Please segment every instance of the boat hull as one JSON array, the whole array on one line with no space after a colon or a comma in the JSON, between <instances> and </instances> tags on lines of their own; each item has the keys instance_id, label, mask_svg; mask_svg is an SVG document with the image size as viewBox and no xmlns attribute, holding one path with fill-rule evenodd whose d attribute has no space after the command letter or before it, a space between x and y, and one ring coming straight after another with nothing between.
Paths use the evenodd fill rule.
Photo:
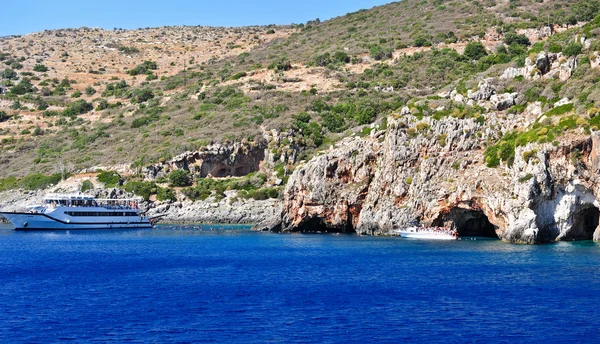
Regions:
<instances>
[{"instance_id":1,"label":"boat hull","mask_svg":"<svg viewBox=\"0 0 600 344\"><path fill-rule=\"evenodd\" d=\"M397 233L401 236L399 237L415 239L434 240L457 240L457 237L454 236L449 234L441 233L416 232L414 232L398 231Z\"/></svg>"},{"instance_id":2,"label":"boat hull","mask_svg":"<svg viewBox=\"0 0 600 344\"><path fill-rule=\"evenodd\" d=\"M143 220L139 219L136 221L81 221L76 222L68 220L66 221L54 218L47 214L25 213L10 213L0 212L0 214L13 224L16 230L67 230L90 229L137 229L152 228L152 224L147 219Z\"/></svg>"}]
</instances>

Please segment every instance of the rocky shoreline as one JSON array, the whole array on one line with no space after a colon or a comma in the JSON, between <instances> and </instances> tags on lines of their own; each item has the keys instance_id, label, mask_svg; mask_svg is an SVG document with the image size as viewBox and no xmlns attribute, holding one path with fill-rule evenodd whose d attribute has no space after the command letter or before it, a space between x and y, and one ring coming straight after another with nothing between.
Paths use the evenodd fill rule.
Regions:
<instances>
[{"instance_id":1,"label":"rocky shoreline","mask_svg":"<svg viewBox=\"0 0 600 344\"><path fill-rule=\"evenodd\" d=\"M194 223L211 224L247 224L252 225L264 221L264 219L278 216L282 210L282 201L277 199L259 200L237 198L235 192L226 192L227 196L221 200L211 197L203 201L163 202L143 202L140 206L142 211L149 217L159 217L161 223L178 224L190 224ZM0 193L0 209L4 211L27 211L27 205L40 203L46 193L75 193L75 190L57 187L46 190L33 191L15 190ZM118 198L124 198L134 196L119 189L96 189L90 193L97 197Z\"/></svg>"}]
</instances>

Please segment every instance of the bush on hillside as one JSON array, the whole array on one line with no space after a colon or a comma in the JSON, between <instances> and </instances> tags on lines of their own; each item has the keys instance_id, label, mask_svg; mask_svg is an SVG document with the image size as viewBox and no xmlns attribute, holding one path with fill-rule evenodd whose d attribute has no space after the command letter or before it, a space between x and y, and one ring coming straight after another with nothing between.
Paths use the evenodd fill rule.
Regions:
<instances>
[{"instance_id":1,"label":"bush on hillside","mask_svg":"<svg viewBox=\"0 0 600 344\"><path fill-rule=\"evenodd\" d=\"M82 182L81 189L80 191L83 192L85 192L89 190L92 190L94 187L91 181L90 180L86 180Z\"/></svg>"},{"instance_id":2,"label":"bush on hillside","mask_svg":"<svg viewBox=\"0 0 600 344\"><path fill-rule=\"evenodd\" d=\"M131 97L131 102L134 104L139 103L143 103L149 100L154 98L154 93L149 89L137 89L132 92Z\"/></svg>"},{"instance_id":3,"label":"bush on hillside","mask_svg":"<svg viewBox=\"0 0 600 344\"><path fill-rule=\"evenodd\" d=\"M0 73L0 78L3 79L12 80L17 79L18 74L13 70L9 68L7 68Z\"/></svg>"},{"instance_id":4,"label":"bush on hillside","mask_svg":"<svg viewBox=\"0 0 600 344\"><path fill-rule=\"evenodd\" d=\"M161 187L157 188L157 199L160 201L168 201L166 200L173 201L177 201L177 199L175 194L172 189L168 188L159 188Z\"/></svg>"},{"instance_id":5,"label":"bush on hillside","mask_svg":"<svg viewBox=\"0 0 600 344\"><path fill-rule=\"evenodd\" d=\"M529 46L530 42L527 36L523 35L524 34L507 33L506 35L505 33L504 43L509 46L513 44L517 44L523 46Z\"/></svg>"},{"instance_id":6,"label":"bush on hillside","mask_svg":"<svg viewBox=\"0 0 600 344\"><path fill-rule=\"evenodd\" d=\"M184 187L192 185L192 181L188 172L184 170L176 170L172 172L171 172L169 176L169 180L171 185L175 187Z\"/></svg>"},{"instance_id":7,"label":"bush on hillside","mask_svg":"<svg viewBox=\"0 0 600 344\"><path fill-rule=\"evenodd\" d=\"M15 95L22 95L36 91L35 90L35 89L28 78L23 78L19 83L11 88L10 92Z\"/></svg>"},{"instance_id":8,"label":"bush on hillside","mask_svg":"<svg viewBox=\"0 0 600 344\"><path fill-rule=\"evenodd\" d=\"M392 57L392 49L389 48L385 48L379 45L372 45L370 49L370 56L376 60L382 60L387 59Z\"/></svg>"},{"instance_id":9,"label":"bush on hillside","mask_svg":"<svg viewBox=\"0 0 600 344\"><path fill-rule=\"evenodd\" d=\"M128 74L133 75L131 76L153 73L150 71L158 69L156 62L147 60L142 63L142 64L138 65L129 71Z\"/></svg>"},{"instance_id":10,"label":"bush on hillside","mask_svg":"<svg viewBox=\"0 0 600 344\"><path fill-rule=\"evenodd\" d=\"M127 192L131 192L138 196L143 197L147 202L150 198L150 196L157 193L157 185L153 182L127 182L124 187Z\"/></svg>"},{"instance_id":11,"label":"bush on hillside","mask_svg":"<svg viewBox=\"0 0 600 344\"><path fill-rule=\"evenodd\" d=\"M487 53L486 49L481 42L477 41L472 41L467 44L465 48L464 55L466 57L471 60L478 60L487 55Z\"/></svg>"},{"instance_id":12,"label":"bush on hillside","mask_svg":"<svg viewBox=\"0 0 600 344\"><path fill-rule=\"evenodd\" d=\"M268 69L270 69L278 71L286 71L292 69L292 66L290 61L287 57L283 57L271 63L268 67Z\"/></svg>"},{"instance_id":13,"label":"bush on hillside","mask_svg":"<svg viewBox=\"0 0 600 344\"><path fill-rule=\"evenodd\" d=\"M36 64L33 68L34 71L37 72L47 72L49 70L45 65L41 64Z\"/></svg>"},{"instance_id":14,"label":"bush on hillside","mask_svg":"<svg viewBox=\"0 0 600 344\"><path fill-rule=\"evenodd\" d=\"M87 86L85 90L85 94L89 96L91 96L95 94L96 92L96 90L91 86Z\"/></svg>"},{"instance_id":15,"label":"bush on hillside","mask_svg":"<svg viewBox=\"0 0 600 344\"><path fill-rule=\"evenodd\" d=\"M67 106L67 108L63 111L63 115L69 117L75 117L78 115L84 114L88 112L93 110L93 104L85 101L86 100L81 99L71 103Z\"/></svg>"},{"instance_id":16,"label":"bush on hillside","mask_svg":"<svg viewBox=\"0 0 600 344\"><path fill-rule=\"evenodd\" d=\"M575 42L571 42L564 50L563 53L567 56L576 56L582 53L583 47L581 44Z\"/></svg>"},{"instance_id":17,"label":"bush on hillside","mask_svg":"<svg viewBox=\"0 0 600 344\"><path fill-rule=\"evenodd\" d=\"M21 187L28 190L38 190L47 188L48 186L57 184L62 178L61 174L54 174L49 176L39 173L34 173L26 176L21 179L18 184Z\"/></svg>"},{"instance_id":18,"label":"bush on hillside","mask_svg":"<svg viewBox=\"0 0 600 344\"><path fill-rule=\"evenodd\" d=\"M104 184L105 187L108 188L116 187L121 184L122 180L121 181L121 177L117 172L109 171L101 171L97 176L98 181Z\"/></svg>"}]
</instances>

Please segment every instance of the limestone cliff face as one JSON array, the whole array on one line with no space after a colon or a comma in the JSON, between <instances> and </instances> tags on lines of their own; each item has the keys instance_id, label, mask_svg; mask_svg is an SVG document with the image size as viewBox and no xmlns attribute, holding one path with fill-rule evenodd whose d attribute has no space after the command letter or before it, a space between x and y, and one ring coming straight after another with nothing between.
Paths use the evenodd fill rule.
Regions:
<instances>
[{"instance_id":1,"label":"limestone cliff face","mask_svg":"<svg viewBox=\"0 0 600 344\"><path fill-rule=\"evenodd\" d=\"M264 160L266 145L254 143L235 143L230 145L216 144L204 147L197 151L186 152L180 155L175 157L167 163L161 164L157 164L146 167L142 171L147 178L152 180L157 178L166 176L170 170L179 169L186 170L202 178L210 176L215 177L240 176L260 170L260 163Z\"/></svg>"},{"instance_id":2,"label":"limestone cliff face","mask_svg":"<svg viewBox=\"0 0 600 344\"><path fill-rule=\"evenodd\" d=\"M299 142L296 133L292 130L281 132L275 130L264 132L255 142L244 141L225 144L212 144L201 148L195 151L188 151L177 156L167 162L154 164L144 167L141 171L147 180L153 180L167 176L173 170L186 170L197 178L218 177L237 177L244 176L252 172L272 170L277 163L286 164L295 164L298 153L304 148Z\"/></svg>"},{"instance_id":3,"label":"limestone cliff face","mask_svg":"<svg viewBox=\"0 0 600 344\"><path fill-rule=\"evenodd\" d=\"M445 118L439 121L427 118L421 121L410 115L389 119L386 131L374 131L369 138L347 138L328 152L316 157L293 173L286 188L281 228L285 231L336 231L366 234L388 234L395 229L415 223L456 228L462 236L497 236L506 241L518 243L538 243L551 241L600 238L598 226L600 215L598 198L600 191L597 174L600 170L600 133L567 137L557 146L550 144L531 144L517 149L514 163L509 167L488 168L483 161L486 140L496 141L502 134L497 128L511 128L516 120L496 118L492 113L484 124L472 119Z\"/></svg>"},{"instance_id":4,"label":"limestone cliff face","mask_svg":"<svg viewBox=\"0 0 600 344\"><path fill-rule=\"evenodd\" d=\"M361 210L368 194L377 165L381 144L376 140L346 139L338 144L339 148L323 155L319 155L304 166L297 169L293 174L286 187L284 204L285 222L287 228L305 231L330 230L342 232L352 232L359 224Z\"/></svg>"}]
</instances>

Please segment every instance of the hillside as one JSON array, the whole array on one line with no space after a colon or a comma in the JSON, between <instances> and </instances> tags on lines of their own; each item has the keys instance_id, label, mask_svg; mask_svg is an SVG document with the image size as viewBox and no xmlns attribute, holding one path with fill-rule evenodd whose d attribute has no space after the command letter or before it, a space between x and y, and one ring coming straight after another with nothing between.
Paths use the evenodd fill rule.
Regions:
<instances>
[{"instance_id":1,"label":"hillside","mask_svg":"<svg viewBox=\"0 0 600 344\"><path fill-rule=\"evenodd\" d=\"M557 33L593 18L599 8L596 1L416 1L408 0L350 14L322 22L318 20L288 27L217 28L185 27L146 29L132 31L87 29L59 30L0 40L3 75L7 91L0 99L0 156L4 167L0 175L24 176L32 172L53 173L65 168L75 171L96 166L147 165L168 161L178 154L199 149L213 142L257 141L268 130L295 130L300 158L307 158L353 131L357 132L407 105L418 104L419 97L436 96L439 91L455 88L462 92L475 87L483 76L497 74L508 66L519 66L530 52L545 48L535 42L549 38L543 25L550 20ZM485 56L466 56L464 52L468 42L481 42L486 49ZM528 84L519 82L505 87L522 91ZM427 114L433 104L420 104L420 111ZM518 37L528 37L528 42L520 44Z\"/></svg>"}]
</instances>

